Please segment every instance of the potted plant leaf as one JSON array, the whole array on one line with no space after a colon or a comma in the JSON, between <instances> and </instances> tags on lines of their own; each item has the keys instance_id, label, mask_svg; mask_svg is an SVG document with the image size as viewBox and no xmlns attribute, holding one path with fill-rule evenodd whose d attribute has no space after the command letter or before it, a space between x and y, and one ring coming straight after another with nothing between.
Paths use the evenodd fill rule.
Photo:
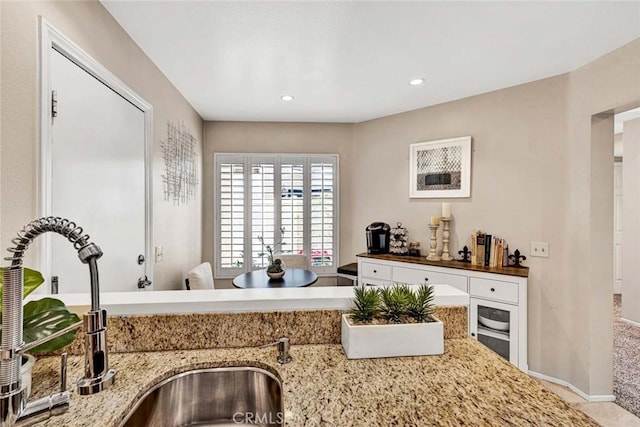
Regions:
<instances>
[{"instance_id":1,"label":"potted plant leaf","mask_svg":"<svg viewBox=\"0 0 640 427\"><path fill-rule=\"evenodd\" d=\"M23 338L26 344L47 337L76 323L81 319L75 314L70 312L62 301L54 298L45 297L36 301L31 301L23 306ZM77 329L51 340L31 350L35 354L55 351L71 343L74 339L78 331ZM24 276L23 297L25 298L41 285L45 280L39 271L24 268ZM35 362L35 358L28 354L24 354L21 371L24 382L27 386L27 396L30 391L31 377L31 370ZM2 300L4 268L0 268L0 301ZM0 304L0 314L3 309Z\"/></svg>"},{"instance_id":2,"label":"potted plant leaf","mask_svg":"<svg viewBox=\"0 0 640 427\"><path fill-rule=\"evenodd\" d=\"M342 315L342 332L341 341L348 359L387 357L428 355L444 354L444 332L443 323L433 316L434 306L434 288L425 284L415 287L404 284L396 284L390 287L379 288L361 286L354 289L353 307L350 312Z\"/></svg>"}]
</instances>

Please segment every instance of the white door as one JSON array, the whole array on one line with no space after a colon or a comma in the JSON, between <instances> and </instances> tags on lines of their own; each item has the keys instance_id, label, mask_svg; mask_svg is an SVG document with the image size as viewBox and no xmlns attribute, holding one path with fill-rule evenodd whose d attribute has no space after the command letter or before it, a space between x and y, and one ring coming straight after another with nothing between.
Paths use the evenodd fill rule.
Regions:
<instances>
[{"instance_id":1,"label":"white door","mask_svg":"<svg viewBox=\"0 0 640 427\"><path fill-rule=\"evenodd\" d=\"M622 246L623 242L622 217L622 207L623 199L622 184L623 162L616 162L614 165L614 284L613 289L616 294L622 293Z\"/></svg>"},{"instance_id":2,"label":"white door","mask_svg":"<svg viewBox=\"0 0 640 427\"><path fill-rule=\"evenodd\" d=\"M139 263L138 259L140 255L146 258L145 163L145 113L56 50L51 48L49 67L51 87L56 93L57 113L52 120L51 134L50 197L50 214L69 219L77 223L105 253L98 263L101 291L137 291L138 278L144 277L148 262ZM59 293L85 293L89 291L89 278L88 267L80 262L72 245L61 236L55 235L50 240L49 260L50 275L58 277Z\"/></svg>"}]
</instances>

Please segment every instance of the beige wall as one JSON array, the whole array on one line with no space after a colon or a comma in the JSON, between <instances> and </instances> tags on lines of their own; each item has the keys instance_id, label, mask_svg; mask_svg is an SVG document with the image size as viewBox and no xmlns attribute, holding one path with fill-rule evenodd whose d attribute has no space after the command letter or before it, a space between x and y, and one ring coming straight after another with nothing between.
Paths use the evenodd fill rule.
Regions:
<instances>
[{"instance_id":1,"label":"beige wall","mask_svg":"<svg viewBox=\"0 0 640 427\"><path fill-rule=\"evenodd\" d=\"M530 240L550 242L550 259L527 257L530 268L529 292L529 369L568 381L590 395L610 395L612 391L612 225L613 111L622 111L640 104L640 40L629 44L569 74L436 106L358 124L354 129L358 161L348 168L355 191L351 196L353 211L343 211L344 227L359 230L375 219L390 222L401 221L409 228L411 237L425 247L427 242L426 226L429 216L439 214L441 200L409 199L407 184L409 143L467 135L473 136L472 198L450 200L454 219L452 244L455 251L465 244L472 229L479 228L504 236L513 248L518 248L528 256ZM343 242L342 262L348 262L347 256L363 251L366 245L360 233L355 232L350 242Z\"/></svg>"},{"instance_id":2,"label":"beige wall","mask_svg":"<svg viewBox=\"0 0 640 427\"><path fill-rule=\"evenodd\" d=\"M572 312L572 330L575 337L573 358L568 378L574 385L592 394L602 394L607 390L611 390L612 349L612 256L612 216L613 188L611 184L613 164L612 149L613 143L611 114L640 106L640 40L637 40L575 71L570 74L570 104L567 118L569 125L569 162L567 166L569 173L568 209L563 213L567 225L562 236L570 246L572 255L565 268L567 272L567 282L571 290L570 298L564 302L564 308ZM602 135L603 127L611 129L606 137Z\"/></svg>"},{"instance_id":3,"label":"beige wall","mask_svg":"<svg viewBox=\"0 0 640 427\"><path fill-rule=\"evenodd\" d=\"M565 209L566 199L567 125L566 121L568 76L564 75L495 92L359 124L356 128L356 139L359 161L350 169L353 173L353 186L360 190L352 195L355 209L351 214L344 212L351 223L346 227L362 229L375 219L391 223L402 221L409 229L410 239L419 241L424 249L428 248L427 224L431 215L440 215L442 199L408 199L408 160L410 143L468 135L472 135L472 182L471 197L466 199L449 199L453 216L451 245L454 252L469 244L472 230L479 229L506 238L512 251L518 248L527 256L527 263L530 267L529 288L529 365L532 370L562 377L568 365L565 357L557 357L570 351L571 335L565 325L571 320L558 302L566 300L567 287L563 285L563 272L569 248L558 232L557 216ZM551 258L529 258L529 241L545 241L550 243ZM366 249L362 233L356 233L346 247L345 255L358 253Z\"/></svg>"},{"instance_id":4,"label":"beige wall","mask_svg":"<svg viewBox=\"0 0 640 427\"><path fill-rule=\"evenodd\" d=\"M353 152L353 124L315 123L273 123L251 122L205 122L204 129L203 217L204 221L202 239L203 259L214 265L214 246L213 235L214 231L213 174L214 169L213 152L244 153L264 152L269 153L290 153L339 154L340 170L339 182L340 190L339 208L341 225L345 222L345 212L350 212L352 204L351 198L355 190L352 185L349 169L358 161ZM348 227L340 227L340 259L344 257L344 251L351 249L343 243L350 241L352 232ZM227 283L221 279L220 283Z\"/></svg>"},{"instance_id":5,"label":"beige wall","mask_svg":"<svg viewBox=\"0 0 640 427\"><path fill-rule=\"evenodd\" d=\"M472 172L472 196L467 199L450 199L453 215L452 249L456 251L469 242L470 232L478 227L506 238L512 250L518 248L528 256L530 241L550 242L550 259L527 257L530 270L528 298L529 369L568 381L590 395L611 395L612 311L612 196L613 132L611 112L625 110L640 103L640 41L635 41L571 73L494 92L353 125L270 123L205 123L205 174L203 255L205 260L213 260L212 167L212 151L243 152L337 152L341 155L340 264L354 261L356 254L366 250L363 229L371 222L381 220L392 224L399 220L409 228L410 238L426 248L428 240L426 227L430 216L439 214L441 199L409 199L407 183L409 143L468 135L473 137ZM341 129L333 138L325 137Z\"/></svg>"},{"instance_id":6,"label":"beige wall","mask_svg":"<svg viewBox=\"0 0 640 427\"><path fill-rule=\"evenodd\" d=\"M408 199L408 149L410 143L466 135L473 136L472 198L451 200L453 216L452 250L456 250L467 243L471 229L480 228L501 235L528 255L530 240L550 242L550 259L530 258L529 307L529 369L566 380L592 395L611 394L612 185L612 131L610 113L640 106L640 43L639 39L569 74L419 110L358 124L250 123L206 123L201 134L201 121L197 114L98 3L54 2L0 2L1 35L0 102L1 161L0 246L26 221L37 215L36 180L37 150L37 14L44 17L154 105L154 176L155 242L165 247L165 262L156 265L156 285L158 289L181 286L182 273L201 260L213 261L213 201L212 170L213 152L307 152L340 154L340 264L355 261L355 254L365 250L364 227L372 221L404 222L412 236L426 249L428 217L439 213L441 200ZM203 144L203 201L175 208L162 200L160 144L168 120L183 122Z\"/></svg>"},{"instance_id":7,"label":"beige wall","mask_svg":"<svg viewBox=\"0 0 640 427\"><path fill-rule=\"evenodd\" d=\"M99 2L13 2L1 1L0 5L1 15L1 64L0 99L3 107L0 118L1 128L0 150L3 156L0 169L2 202L0 206L0 247L7 247L11 236L28 221L37 217L38 113L38 38L38 14L44 18L153 105L153 172L154 244L164 245L164 262L155 265L155 289L179 288L182 284L183 273L201 261L201 198L185 206L176 207L164 201L161 177L163 166L159 145L161 140L166 138L167 121L183 123L198 141L202 141L202 120L195 111L109 14ZM35 248L29 252L27 262L33 265Z\"/></svg>"}]
</instances>

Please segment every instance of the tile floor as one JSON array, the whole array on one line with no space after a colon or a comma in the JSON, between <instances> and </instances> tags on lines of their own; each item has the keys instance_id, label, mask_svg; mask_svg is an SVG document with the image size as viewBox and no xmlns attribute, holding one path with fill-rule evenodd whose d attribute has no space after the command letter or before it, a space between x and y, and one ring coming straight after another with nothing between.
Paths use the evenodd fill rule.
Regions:
<instances>
[{"instance_id":1,"label":"tile floor","mask_svg":"<svg viewBox=\"0 0 640 427\"><path fill-rule=\"evenodd\" d=\"M568 403L578 408L604 427L640 427L640 418L639 418L612 402L588 402L568 388L542 380L536 379L540 382L548 389L556 393Z\"/></svg>"}]
</instances>

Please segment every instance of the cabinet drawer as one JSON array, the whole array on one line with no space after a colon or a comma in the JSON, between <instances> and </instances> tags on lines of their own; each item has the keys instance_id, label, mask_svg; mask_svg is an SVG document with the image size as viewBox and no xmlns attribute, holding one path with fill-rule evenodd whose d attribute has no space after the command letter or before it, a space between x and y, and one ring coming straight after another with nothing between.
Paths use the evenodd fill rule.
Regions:
<instances>
[{"instance_id":1,"label":"cabinet drawer","mask_svg":"<svg viewBox=\"0 0 640 427\"><path fill-rule=\"evenodd\" d=\"M470 277L470 287L469 292L471 296L474 296L486 298L517 304L518 302L518 284L513 282L506 282L473 277Z\"/></svg>"},{"instance_id":2,"label":"cabinet drawer","mask_svg":"<svg viewBox=\"0 0 640 427\"><path fill-rule=\"evenodd\" d=\"M417 285L425 283L429 285L444 284L452 286L464 292L467 292L467 277L462 275L443 273L411 268L401 267L394 267L393 270L392 280L393 282Z\"/></svg>"},{"instance_id":3,"label":"cabinet drawer","mask_svg":"<svg viewBox=\"0 0 640 427\"><path fill-rule=\"evenodd\" d=\"M363 262L362 265L362 276L372 278L384 280L391 280L391 267L386 265L382 265L373 263Z\"/></svg>"}]
</instances>

